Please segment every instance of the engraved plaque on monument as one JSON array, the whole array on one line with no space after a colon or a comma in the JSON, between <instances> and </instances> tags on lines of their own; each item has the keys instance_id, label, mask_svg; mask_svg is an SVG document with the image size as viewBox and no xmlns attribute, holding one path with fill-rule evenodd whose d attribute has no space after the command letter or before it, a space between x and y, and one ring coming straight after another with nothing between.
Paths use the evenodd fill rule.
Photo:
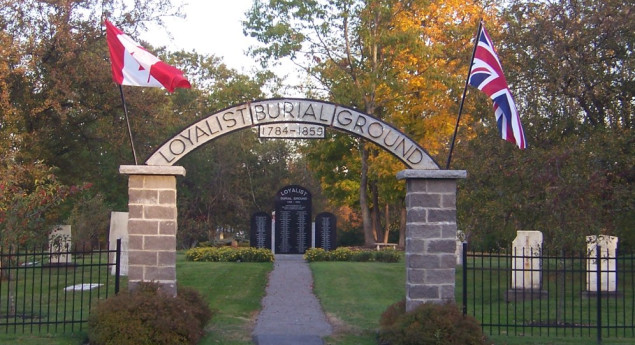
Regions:
<instances>
[{"instance_id":1,"label":"engraved plaque on monument","mask_svg":"<svg viewBox=\"0 0 635 345\"><path fill-rule=\"evenodd\" d=\"M310 247L312 242L311 221L311 193L303 187L296 185L290 185L279 190L276 195L275 202L275 213L276 217L275 228L275 254L303 254Z\"/></svg>"},{"instance_id":2,"label":"engraved plaque on monument","mask_svg":"<svg viewBox=\"0 0 635 345\"><path fill-rule=\"evenodd\" d=\"M337 248L336 241L336 217L334 214L327 212L322 212L316 216L315 221L315 248L322 248L327 251L333 250Z\"/></svg>"},{"instance_id":3,"label":"engraved plaque on monument","mask_svg":"<svg viewBox=\"0 0 635 345\"><path fill-rule=\"evenodd\" d=\"M272 220L270 215L265 212L257 212L252 215L251 219L250 236L250 247L271 249L271 228Z\"/></svg>"}]
</instances>

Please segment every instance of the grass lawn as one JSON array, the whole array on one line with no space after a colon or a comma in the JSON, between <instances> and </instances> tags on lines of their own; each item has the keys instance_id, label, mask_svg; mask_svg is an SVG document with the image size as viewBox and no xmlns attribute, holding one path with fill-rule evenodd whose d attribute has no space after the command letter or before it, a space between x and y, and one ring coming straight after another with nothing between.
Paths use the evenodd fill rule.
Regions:
<instances>
[{"instance_id":1,"label":"grass lawn","mask_svg":"<svg viewBox=\"0 0 635 345\"><path fill-rule=\"evenodd\" d=\"M196 288L209 301L211 309L216 313L207 328L208 333L199 344L204 345L218 344L229 345L251 345L251 331L255 325L256 316L261 307L260 303L265 294L267 276L273 267L273 263L229 263L207 262L185 262L184 255L179 254L177 258L177 279L180 284Z\"/></svg>"},{"instance_id":2,"label":"grass lawn","mask_svg":"<svg viewBox=\"0 0 635 345\"><path fill-rule=\"evenodd\" d=\"M314 277L314 290L332 324L335 324L335 334L328 339L328 344L349 345L362 345L371 344L376 345L376 331L381 314L388 306L402 299L405 295L405 267L403 263L330 262L315 262L310 264Z\"/></svg>"},{"instance_id":3,"label":"grass lawn","mask_svg":"<svg viewBox=\"0 0 635 345\"><path fill-rule=\"evenodd\" d=\"M314 279L314 290L335 329L335 333L326 339L329 345L377 345L375 338L381 313L390 305L402 299L405 294L405 266L403 262L398 263L315 262L310 264ZM274 266L270 263L220 263L186 262L182 253L177 256L177 275L179 284L192 287L200 291L209 302L215 314L207 329L208 333L199 344L206 345L215 344L232 345L251 345L251 334L257 314L261 307L260 303L265 293L267 275ZM44 344L61 345L82 345L87 337L83 331L76 334L34 334L0 334L0 344L13 344L36 345ZM497 335L489 338L497 345L528 345L532 344L551 345L567 344L584 345L596 344L595 337L572 337L516 336ZM603 344L625 345L634 343L634 339L619 339L609 338L604 340ZM460 301L460 288L457 287L457 301Z\"/></svg>"},{"instance_id":4,"label":"grass lawn","mask_svg":"<svg viewBox=\"0 0 635 345\"><path fill-rule=\"evenodd\" d=\"M209 334L198 344L251 345L251 331L255 317L260 308L260 301L264 297L267 277L273 266L272 263L220 263L186 262L183 254L179 253L177 257L177 277L179 284L192 287L200 291L210 303L210 307L215 311L214 317L207 328ZM85 324L82 330L73 334L60 332L56 334L38 333L31 334L20 331L8 334L0 333L0 344L46 345L80 345L85 343L87 338ZM121 289L125 289L127 285L123 283Z\"/></svg>"}]
</instances>

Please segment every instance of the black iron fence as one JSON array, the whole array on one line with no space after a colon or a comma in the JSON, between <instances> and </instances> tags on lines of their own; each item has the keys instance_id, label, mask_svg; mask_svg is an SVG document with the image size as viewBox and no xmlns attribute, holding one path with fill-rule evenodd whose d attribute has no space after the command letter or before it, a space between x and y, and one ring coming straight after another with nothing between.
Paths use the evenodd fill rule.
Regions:
<instances>
[{"instance_id":1,"label":"black iron fence","mask_svg":"<svg viewBox=\"0 0 635 345\"><path fill-rule=\"evenodd\" d=\"M635 338L635 258L633 254L612 254L599 247L594 254L582 253L576 255L556 254L543 251L522 253L511 252L503 253L484 253L468 252L467 244L463 244L462 284L456 286L462 296L463 312L473 316L480 321L484 331L492 335L569 336L596 337L599 344L606 337Z\"/></svg>"},{"instance_id":2,"label":"black iron fence","mask_svg":"<svg viewBox=\"0 0 635 345\"><path fill-rule=\"evenodd\" d=\"M10 333L15 332L45 332L49 333L70 332L82 329L83 324L87 321L90 309L96 302L118 293L119 289L121 243L119 239L115 250L102 249L86 251L80 250L72 251L68 248L61 248L51 251L40 248L24 248L16 247L5 250L0 248L0 332Z\"/></svg>"}]
</instances>

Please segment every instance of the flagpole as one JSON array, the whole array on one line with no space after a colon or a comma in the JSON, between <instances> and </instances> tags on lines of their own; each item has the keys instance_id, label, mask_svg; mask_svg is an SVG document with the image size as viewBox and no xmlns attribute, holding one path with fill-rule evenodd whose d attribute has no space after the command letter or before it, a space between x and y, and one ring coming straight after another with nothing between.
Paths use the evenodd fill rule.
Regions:
<instances>
[{"instance_id":1,"label":"flagpole","mask_svg":"<svg viewBox=\"0 0 635 345\"><path fill-rule=\"evenodd\" d=\"M134 145L133 138L130 125L127 108L124 95L123 89L121 84L118 84L119 86L125 116L128 132L132 151L135 165L138 165L138 162L136 152Z\"/></svg>"},{"instance_id":2,"label":"flagpole","mask_svg":"<svg viewBox=\"0 0 635 345\"><path fill-rule=\"evenodd\" d=\"M455 128L452 139L448 157L446 165L446 170L448 170L450 166L451 159L454 147L459 125L460 120L469 83L469 79L471 72L472 66L474 59L483 23L481 19L478 28L477 33L473 50L469 65L469 67L465 84L460 104L456 123Z\"/></svg>"}]
</instances>

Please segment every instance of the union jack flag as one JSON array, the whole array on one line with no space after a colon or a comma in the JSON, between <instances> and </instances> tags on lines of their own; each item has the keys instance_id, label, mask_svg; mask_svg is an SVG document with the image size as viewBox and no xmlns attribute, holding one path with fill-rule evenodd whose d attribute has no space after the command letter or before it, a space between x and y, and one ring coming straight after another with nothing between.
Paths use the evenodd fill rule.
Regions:
<instances>
[{"instance_id":1,"label":"union jack flag","mask_svg":"<svg viewBox=\"0 0 635 345\"><path fill-rule=\"evenodd\" d=\"M515 142L520 149L524 149L526 146L524 133L516 106L503 72L501 64L498 58L493 43L483 26L479 35L469 76L469 84L479 89L489 96L492 100L499 131L503 139L511 142Z\"/></svg>"}]
</instances>

